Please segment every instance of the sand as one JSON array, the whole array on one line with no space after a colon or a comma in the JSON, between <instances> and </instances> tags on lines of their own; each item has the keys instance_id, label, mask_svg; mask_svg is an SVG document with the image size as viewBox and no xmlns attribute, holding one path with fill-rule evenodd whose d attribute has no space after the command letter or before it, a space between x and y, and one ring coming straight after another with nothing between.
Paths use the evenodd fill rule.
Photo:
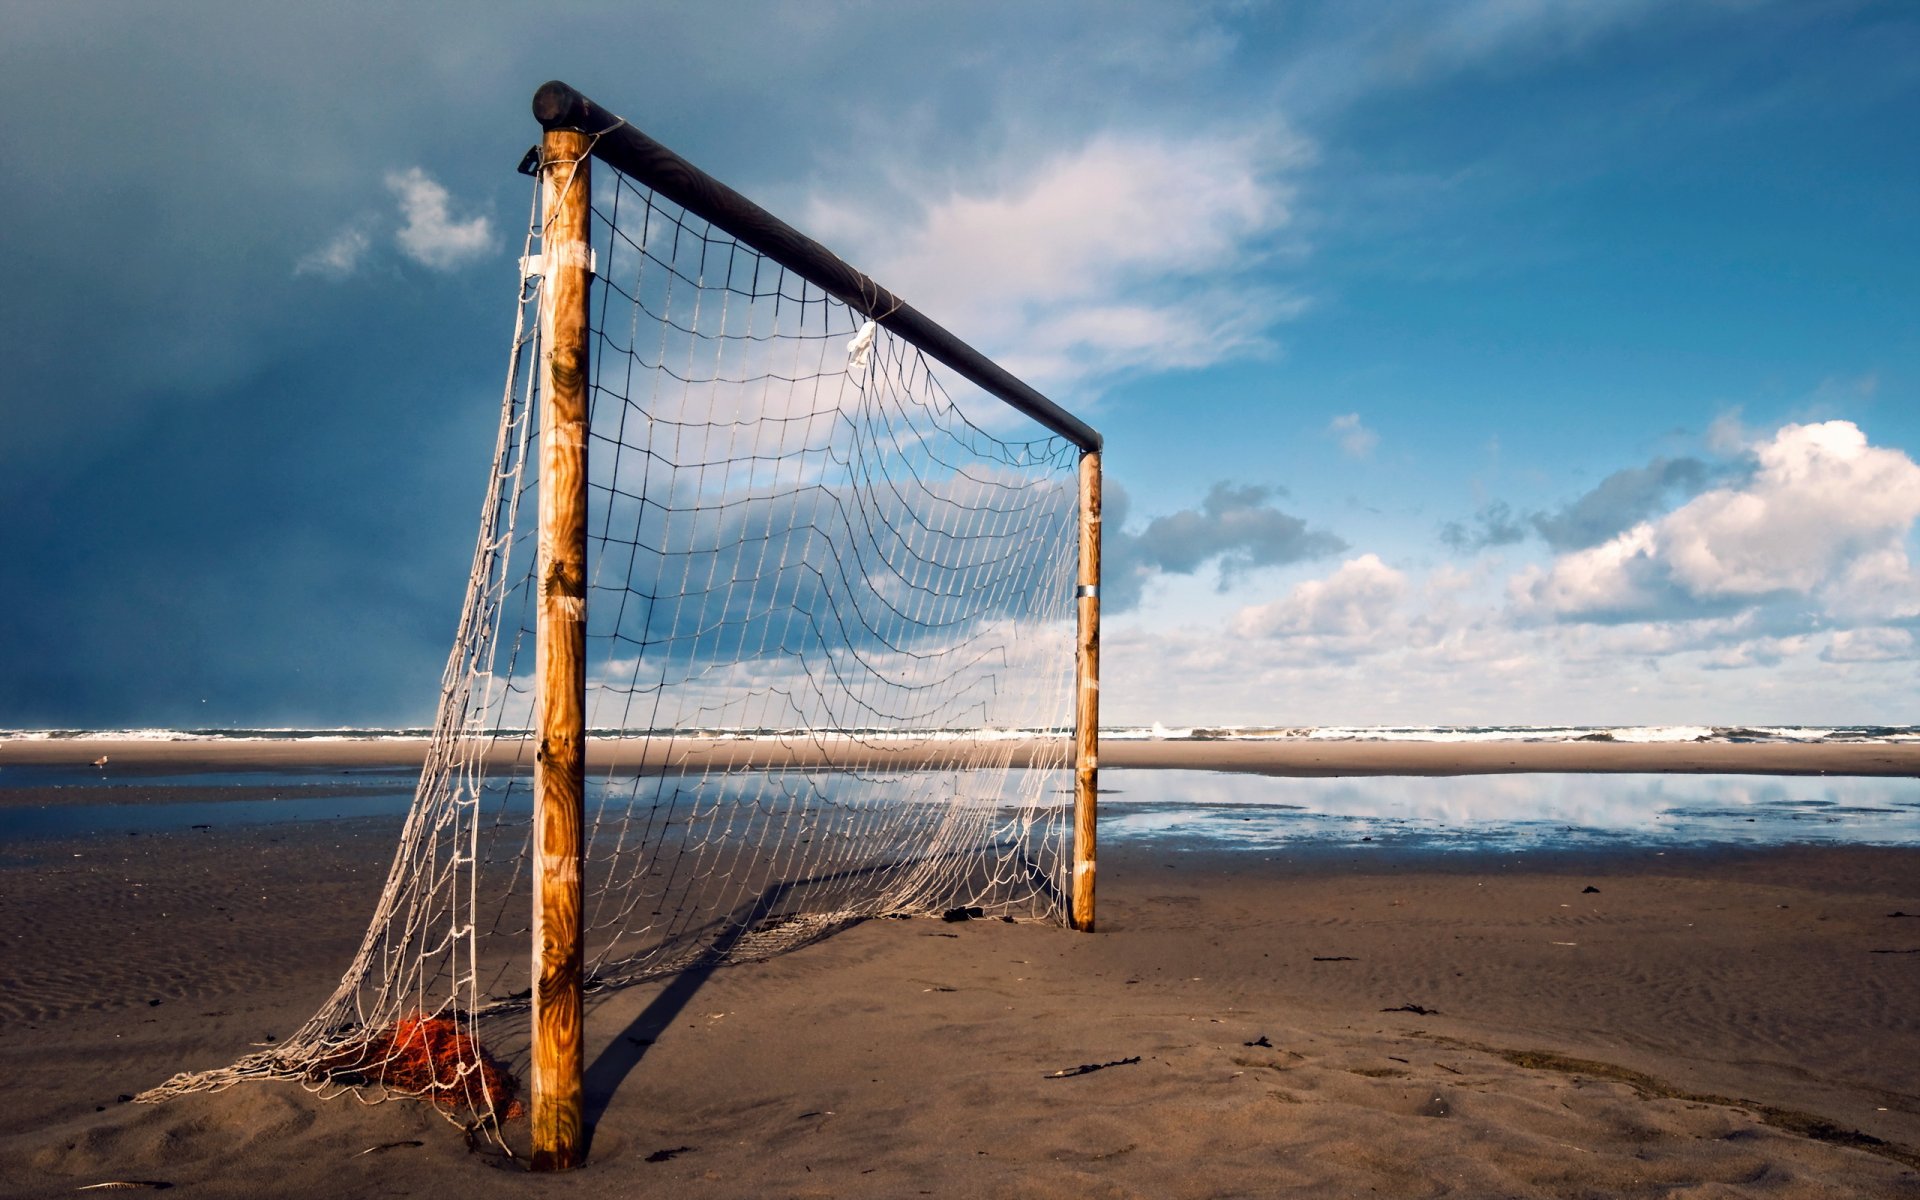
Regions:
<instances>
[{"instance_id":1,"label":"sand","mask_svg":"<svg viewBox=\"0 0 1920 1200\"><path fill-rule=\"evenodd\" d=\"M1920 916L1920 871L1920 851L1862 848L1425 858L1208 852L1138 843L1103 852L1098 933L1001 922L873 921L767 962L618 993L595 1006L588 1053L595 1133L590 1165L564 1177L529 1177L495 1154L469 1152L459 1130L421 1104L320 1100L289 1084L250 1084L153 1106L121 1101L181 1068L218 1066L300 1023L329 991L358 940L392 852L393 821L357 820L37 842L6 842L0 806L0 1096L0 1196L70 1196L84 1184L162 1181L193 1195L988 1196L1920 1196ZM1055 1071L1102 1062L1120 1065L1055 1079Z\"/></svg>"},{"instance_id":2,"label":"sand","mask_svg":"<svg viewBox=\"0 0 1920 1200\"><path fill-rule=\"evenodd\" d=\"M1447 775L1524 772L1681 773L1742 773L1783 775L1920 776L1920 743L1554 742L1381 742L1293 739L1233 740L1109 740L1100 747L1101 764L1115 767L1206 769L1294 776ZM427 739L276 739L168 742L148 739L13 739L0 739L0 771L9 764L84 767L104 755L113 771L183 772L205 769L419 766L427 750ZM650 770L773 766L910 768L917 763L943 763L952 753L951 742L850 740L824 746L812 740L681 737L670 740L589 741L590 767ZM1064 755L1064 742L1004 742L1000 744L1015 766L1058 763Z\"/></svg>"}]
</instances>

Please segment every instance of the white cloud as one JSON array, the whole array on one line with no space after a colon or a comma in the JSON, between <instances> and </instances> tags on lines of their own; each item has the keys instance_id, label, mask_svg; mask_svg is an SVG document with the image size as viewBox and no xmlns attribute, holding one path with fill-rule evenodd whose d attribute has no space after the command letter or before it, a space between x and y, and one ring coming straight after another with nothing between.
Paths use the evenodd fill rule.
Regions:
<instances>
[{"instance_id":1,"label":"white cloud","mask_svg":"<svg viewBox=\"0 0 1920 1200\"><path fill-rule=\"evenodd\" d=\"M1070 300L1103 293L1114 276L1138 272L1191 274L1233 264L1245 240L1287 220L1286 194L1261 176L1260 147L1250 138L1198 138L1178 143L1144 136L1105 134L1049 163L1019 185L997 195L952 195L929 207L919 237L888 264L905 277L920 279L978 302L1013 290L1027 300Z\"/></svg>"},{"instance_id":2,"label":"white cloud","mask_svg":"<svg viewBox=\"0 0 1920 1200\"><path fill-rule=\"evenodd\" d=\"M1808 646L1810 639L1804 636L1788 637L1756 637L1704 652L1699 657L1698 664L1701 669L1713 671L1738 670L1755 667L1775 668L1789 657L1799 653Z\"/></svg>"},{"instance_id":3,"label":"white cloud","mask_svg":"<svg viewBox=\"0 0 1920 1200\"><path fill-rule=\"evenodd\" d=\"M1751 449L1759 468L1744 484L1707 491L1656 520L1643 522L1603 544L1568 555L1516 579L1513 591L1519 609L1564 618L1676 615L1682 607L1756 603L1777 594L1818 595L1835 616L1896 601L1911 586L1912 574L1901 545L1920 513L1920 466L1900 450L1870 446L1864 433L1851 422L1839 420L1809 425L1786 425Z\"/></svg>"},{"instance_id":4,"label":"white cloud","mask_svg":"<svg viewBox=\"0 0 1920 1200\"><path fill-rule=\"evenodd\" d=\"M1018 375L1048 380L1100 377L1132 371L1159 371L1201 368L1230 358L1265 354L1272 349L1266 330L1304 310L1304 301L1257 288L1240 294L1216 288L1175 304L1119 303L1068 307L1055 317L1040 316L1024 332L1024 343L1005 354L1006 364Z\"/></svg>"},{"instance_id":5,"label":"white cloud","mask_svg":"<svg viewBox=\"0 0 1920 1200\"><path fill-rule=\"evenodd\" d=\"M1327 578L1299 583L1281 600L1244 609L1233 619L1232 631L1241 637L1268 638L1295 635L1314 635L1361 639L1370 638L1390 621L1408 589L1405 574L1387 565L1375 554L1366 554L1345 562Z\"/></svg>"},{"instance_id":6,"label":"white cloud","mask_svg":"<svg viewBox=\"0 0 1920 1200\"><path fill-rule=\"evenodd\" d=\"M1889 545L1877 550L1863 554L1852 562L1847 569L1822 587L1819 596L1824 611L1831 617L1846 621L1878 621L1920 617L1920 572L1914 571L1903 545Z\"/></svg>"},{"instance_id":7,"label":"white cloud","mask_svg":"<svg viewBox=\"0 0 1920 1200\"><path fill-rule=\"evenodd\" d=\"M1920 572L1913 567L1912 542L1920 516L1920 468L1901 450L1873 446L1855 425L1836 420L1751 435L1736 451L1750 468L1735 482L1681 501L1608 540L1517 571L1499 554L1483 555L1467 568L1444 562L1427 570L1391 568L1377 553L1355 553L1328 575L1297 584L1278 598L1184 628L1138 630L1118 621L1107 695L1115 721L1306 723L1446 722L1767 724L1903 721L1920 695L1911 666L1920 656Z\"/></svg>"},{"instance_id":8,"label":"white cloud","mask_svg":"<svg viewBox=\"0 0 1920 1200\"><path fill-rule=\"evenodd\" d=\"M331 279L343 279L354 273L370 246L370 237L364 229L354 226L343 230L331 240L300 258L293 269L296 276L316 275Z\"/></svg>"},{"instance_id":9,"label":"white cloud","mask_svg":"<svg viewBox=\"0 0 1920 1200\"><path fill-rule=\"evenodd\" d=\"M1517 625L1484 597L1466 596L1457 606L1436 602L1437 580L1411 572L1399 602L1362 601L1350 615L1327 603L1248 614L1224 626L1153 631L1118 621L1104 638L1111 648L1103 686L1103 719L1125 723L1368 724L1684 724L1897 723L1906 721L1920 695L1911 665L1917 655L1912 634L1899 628L1776 636L1746 617L1607 625ZM1261 617L1306 628L1361 630L1357 633L1266 632Z\"/></svg>"},{"instance_id":10,"label":"white cloud","mask_svg":"<svg viewBox=\"0 0 1920 1200\"><path fill-rule=\"evenodd\" d=\"M1642 523L1602 544L1559 557L1550 568L1527 567L1509 582L1509 595L1516 609L1524 614L1563 615L1591 615L1649 610L1657 604L1655 559L1658 552L1656 533L1652 523Z\"/></svg>"},{"instance_id":11,"label":"white cloud","mask_svg":"<svg viewBox=\"0 0 1920 1200\"><path fill-rule=\"evenodd\" d=\"M979 177L1013 180L996 190L964 193L940 183L902 183L916 213L904 219L845 202L814 197L802 224L853 255L886 285L1038 385L1074 384L1131 371L1193 368L1271 350L1267 329L1301 311L1304 300L1241 278L1268 255L1272 238L1291 221L1290 190L1280 176L1305 159L1304 144L1280 131L1170 135L1103 133L1024 170L986 169Z\"/></svg>"},{"instance_id":12,"label":"white cloud","mask_svg":"<svg viewBox=\"0 0 1920 1200\"><path fill-rule=\"evenodd\" d=\"M1908 630L1885 627L1869 627L1860 629L1839 631L1833 635L1827 647L1820 656L1823 661L1834 663L1879 662L1904 660L1916 657L1914 637Z\"/></svg>"},{"instance_id":13,"label":"white cloud","mask_svg":"<svg viewBox=\"0 0 1920 1200\"><path fill-rule=\"evenodd\" d=\"M401 224L394 233L395 243L405 257L434 270L450 270L481 256L493 247L493 235L489 219L483 215L456 221L452 215L449 191L418 167L388 173L384 183L396 200ZM365 216L295 262L294 275L343 280L360 271L374 245L372 230L385 222Z\"/></svg>"},{"instance_id":14,"label":"white cloud","mask_svg":"<svg viewBox=\"0 0 1920 1200\"><path fill-rule=\"evenodd\" d=\"M490 222L484 214L459 222L451 217L449 192L419 167L387 174L386 185L396 197L404 224L396 234L396 242L403 255L434 270L450 270L485 254L494 244Z\"/></svg>"},{"instance_id":15,"label":"white cloud","mask_svg":"<svg viewBox=\"0 0 1920 1200\"><path fill-rule=\"evenodd\" d=\"M1358 413L1349 413L1332 418L1327 430L1338 442L1343 453L1352 458L1359 459L1369 457L1378 444L1380 438L1376 432L1364 426Z\"/></svg>"},{"instance_id":16,"label":"white cloud","mask_svg":"<svg viewBox=\"0 0 1920 1200\"><path fill-rule=\"evenodd\" d=\"M1691 593L1704 596L1751 596L1779 590L1809 591L1869 548L1879 548L1902 536L1920 513L1920 467L1900 451L1869 447L1865 434L1849 421L1831 421L1820 424L1782 427L1771 442L1755 447L1761 470L1746 487L1706 492L1668 516L1661 525L1674 578Z\"/></svg>"}]
</instances>

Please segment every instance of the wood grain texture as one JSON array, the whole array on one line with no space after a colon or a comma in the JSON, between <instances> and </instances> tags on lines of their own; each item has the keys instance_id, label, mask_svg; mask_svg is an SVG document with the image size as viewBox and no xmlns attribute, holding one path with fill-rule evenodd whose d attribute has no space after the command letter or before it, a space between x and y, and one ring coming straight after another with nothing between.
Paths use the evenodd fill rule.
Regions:
<instances>
[{"instance_id":1,"label":"wood grain texture","mask_svg":"<svg viewBox=\"0 0 1920 1200\"><path fill-rule=\"evenodd\" d=\"M1096 452L1082 455L1079 471L1079 566L1077 576L1077 619L1074 826L1069 924L1076 930L1091 931L1095 928L1095 903L1099 694L1099 635L1101 560L1101 455Z\"/></svg>"},{"instance_id":2,"label":"wood grain texture","mask_svg":"<svg viewBox=\"0 0 1920 1200\"><path fill-rule=\"evenodd\" d=\"M534 1170L566 1170L581 1164L584 1149L581 885L585 751L585 617L587 466L590 168L588 138L576 131L548 131L544 138L542 254L546 264L540 309L542 354L536 696L539 732L535 774L536 885L534 889L531 1112Z\"/></svg>"}]
</instances>

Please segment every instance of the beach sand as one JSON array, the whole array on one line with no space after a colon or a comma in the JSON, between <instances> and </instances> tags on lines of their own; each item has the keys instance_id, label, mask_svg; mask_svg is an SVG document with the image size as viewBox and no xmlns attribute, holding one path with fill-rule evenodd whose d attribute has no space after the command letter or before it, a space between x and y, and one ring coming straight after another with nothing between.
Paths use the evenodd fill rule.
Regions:
<instances>
[{"instance_id":1,"label":"beach sand","mask_svg":"<svg viewBox=\"0 0 1920 1200\"><path fill-rule=\"evenodd\" d=\"M288 1083L253 1083L149 1106L122 1100L181 1069L220 1066L302 1022L331 989L358 942L391 856L395 822L368 819L1 844L0 1195L55 1196L104 1181L165 1181L189 1195L994 1196L1920 1196L1920 915L1920 877L1920 851L1853 847L1421 857L1191 850L1160 843L1117 844L1101 854L1100 931L1087 936L1040 924L876 920L775 959L618 992L594 1004L588 1053L595 1135L588 1167L561 1177L530 1177L495 1153L470 1153L460 1131L421 1103L321 1100Z\"/></svg>"},{"instance_id":2,"label":"beach sand","mask_svg":"<svg viewBox=\"0 0 1920 1200\"><path fill-rule=\"evenodd\" d=\"M1107 740L1099 747L1102 766L1215 770L1294 776L1448 775L1535 772L1634 773L1743 773L1780 775L1920 776L1920 743L1556 742L1389 742L1274 738L1239 740L1175 739ZM105 755L114 772L420 766L428 745L426 738L154 740L92 738L0 739L0 771L9 765L85 767ZM909 768L950 761L954 744L904 738L886 741L850 739L824 745L812 739L678 737L670 739L589 740L589 767L643 770L685 770L764 767ZM1015 741L996 743L1014 766L1053 765L1064 760L1064 741ZM522 744L523 766L531 767L531 749Z\"/></svg>"}]
</instances>

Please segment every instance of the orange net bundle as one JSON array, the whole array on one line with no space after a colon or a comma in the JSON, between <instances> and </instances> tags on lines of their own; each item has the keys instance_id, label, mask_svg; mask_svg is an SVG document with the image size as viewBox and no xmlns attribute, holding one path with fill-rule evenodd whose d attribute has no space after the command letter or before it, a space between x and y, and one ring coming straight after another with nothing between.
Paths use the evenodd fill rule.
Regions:
<instances>
[{"instance_id":1,"label":"orange net bundle","mask_svg":"<svg viewBox=\"0 0 1920 1200\"><path fill-rule=\"evenodd\" d=\"M515 1078L452 1018L412 1014L374 1035L366 1044L323 1064L329 1074L353 1073L364 1076L369 1083L431 1100L440 1107L488 1110L507 1121L522 1114Z\"/></svg>"}]
</instances>

